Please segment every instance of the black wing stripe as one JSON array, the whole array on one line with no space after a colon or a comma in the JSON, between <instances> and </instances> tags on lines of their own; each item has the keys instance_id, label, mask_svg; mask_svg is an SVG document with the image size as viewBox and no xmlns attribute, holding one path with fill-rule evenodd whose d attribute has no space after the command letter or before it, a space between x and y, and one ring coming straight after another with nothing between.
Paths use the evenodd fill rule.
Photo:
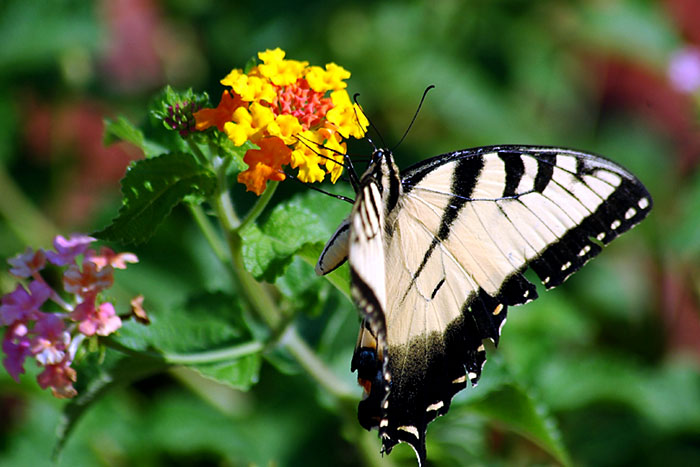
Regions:
<instances>
[{"instance_id":1,"label":"black wing stripe","mask_svg":"<svg viewBox=\"0 0 700 467\"><path fill-rule=\"evenodd\" d=\"M460 159L457 164L454 171L452 181L452 191L453 195L449 203L450 208L445 211L438 234L438 238L442 240L449 236L450 228L452 224L459 214L462 207L471 196L476 185L480 174L484 166L484 162L483 157L477 157Z\"/></svg>"},{"instance_id":2,"label":"black wing stripe","mask_svg":"<svg viewBox=\"0 0 700 467\"><path fill-rule=\"evenodd\" d=\"M521 153L517 153L501 151L497 154L503 161L505 165L505 185L502 196L506 198L515 196L517 193L517 189L525 172L525 168Z\"/></svg>"},{"instance_id":3,"label":"black wing stripe","mask_svg":"<svg viewBox=\"0 0 700 467\"><path fill-rule=\"evenodd\" d=\"M388 195L386 199L386 208L388 212L394 209L398 202L400 193L399 189L401 182L399 175L395 171L393 162L392 164L388 164L389 175L388 179L389 183L389 191Z\"/></svg>"},{"instance_id":4,"label":"black wing stripe","mask_svg":"<svg viewBox=\"0 0 700 467\"><path fill-rule=\"evenodd\" d=\"M535 180L534 189L539 192L543 192L549 183L552 177L556 160L556 156L553 154L539 154L537 158L538 171Z\"/></svg>"},{"instance_id":5,"label":"black wing stripe","mask_svg":"<svg viewBox=\"0 0 700 467\"><path fill-rule=\"evenodd\" d=\"M459 159L452 177L452 191L454 195L448 204L449 208L445 210L442 217L440 227L437 235L423 255L423 259L413 275L410 285L407 289L410 289L423 271L428 261L434 252L436 247L440 241L446 239L449 235L452 225L456 219L462 207L470 197L475 187L484 164L483 157Z\"/></svg>"}]
</instances>

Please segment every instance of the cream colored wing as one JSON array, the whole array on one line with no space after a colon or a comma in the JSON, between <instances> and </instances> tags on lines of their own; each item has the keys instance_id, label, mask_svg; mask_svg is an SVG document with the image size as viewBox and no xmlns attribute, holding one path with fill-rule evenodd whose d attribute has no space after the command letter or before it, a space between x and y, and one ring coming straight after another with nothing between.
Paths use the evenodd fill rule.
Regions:
<instances>
[{"instance_id":1,"label":"cream colored wing","mask_svg":"<svg viewBox=\"0 0 700 467\"><path fill-rule=\"evenodd\" d=\"M602 246L641 221L651 209L651 197L641 183L626 170L600 157L565 149L505 146L457 152L423 162L402 176L403 192L394 212L387 216L386 237L386 304L384 310L387 333L388 370L392 383L383 408L375 407L386 421L384 447L388 452L396 442L409 442L424 459L426 424L447 412L453 395L466 386L467 379L476 385L486 356L482 340L489 337L497 344L509 305L522 304L537 297L536 287L523 277L524 269L531 267L548 289L559 284L600 251Z\"/></svg>"}]
</instances>

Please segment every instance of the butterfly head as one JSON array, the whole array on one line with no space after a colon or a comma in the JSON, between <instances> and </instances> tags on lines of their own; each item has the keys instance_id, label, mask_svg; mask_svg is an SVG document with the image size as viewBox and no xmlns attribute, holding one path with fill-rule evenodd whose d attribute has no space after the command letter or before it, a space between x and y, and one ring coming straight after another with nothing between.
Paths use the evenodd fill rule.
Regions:
<instances>
[{"instance_id":1,"label":"butterfly head","mask_svg":"<svg viewBox=\"0 0 700 467\"><path fill-rule=\"evenodd\" d=\"M381 193L385 204L385 214L391 211L397 203L402 191L399 170L394 161L393 155L389 149L376 149L373 153L369 165L360 180L360 186L366 186L370 184L375 184Z\"/></svg>"}]
</instances>

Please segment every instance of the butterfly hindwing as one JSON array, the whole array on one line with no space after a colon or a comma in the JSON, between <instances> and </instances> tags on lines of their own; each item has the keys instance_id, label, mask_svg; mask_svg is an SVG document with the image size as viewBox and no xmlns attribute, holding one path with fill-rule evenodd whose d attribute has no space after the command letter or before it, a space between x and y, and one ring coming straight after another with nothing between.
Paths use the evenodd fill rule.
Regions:
<instances>
[{"instance_id":1,"label":"butterfly hindwing","mask_svg":"<svg viewBox=\"0 0 700 467\"><path fill-rule=\"evenodd\" d=\"M417 453L420 465L425 461L425 435L429 422L448 411L452 397L470 381L475 386L486 358L482 339L491 339L497 345L509 306L523 304L538 297L535 287L522 274L531 267L548 289L556 286L602 250L602 246L643 220L652 206L651 197L642 184L625 169L601 157L567 149L519 146L497 146L454 152L423 161L409 169L400 177L389 151L376 151L363 178L349 222L349 255L353 297L364 318L352 365L368 395L359 406L359 419L365 428L378 427L386 453L398 442L408 442Z\"/></svg>"}]
</instances>

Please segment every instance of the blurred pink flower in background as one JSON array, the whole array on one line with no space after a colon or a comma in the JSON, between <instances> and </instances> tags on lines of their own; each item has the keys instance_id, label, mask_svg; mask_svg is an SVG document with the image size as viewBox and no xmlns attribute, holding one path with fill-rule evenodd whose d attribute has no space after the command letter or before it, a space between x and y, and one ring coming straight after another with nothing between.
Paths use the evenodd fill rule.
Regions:
<instances>
[{"instance_id":1,"label":"blurred pink flower in background","mask_svg":"<svg viewBox=\"0 0 700 467\"><path fill-rule=\"evenodd\" d=\"M106 77L111 80L111 85L121 91L134 91L157 87L165 80L162 63L156 48L156 34L162 26L161 16L152 0L102 0L100 4L100 16L107 32L107 40L102 63Z\"/></svg>"},{"instance_id":2,"label":"blurred pink flower in background","mask_svg":"<svg viewBox=\"0 0 700 467\"><path fill-rule=\"evenodd\" d=\"M691 47L687 47L675 53L671 58L668 68L668 76L672 86L680 92L690 94L700 90L700 49Z\"/></svg>"}]
</instances>

